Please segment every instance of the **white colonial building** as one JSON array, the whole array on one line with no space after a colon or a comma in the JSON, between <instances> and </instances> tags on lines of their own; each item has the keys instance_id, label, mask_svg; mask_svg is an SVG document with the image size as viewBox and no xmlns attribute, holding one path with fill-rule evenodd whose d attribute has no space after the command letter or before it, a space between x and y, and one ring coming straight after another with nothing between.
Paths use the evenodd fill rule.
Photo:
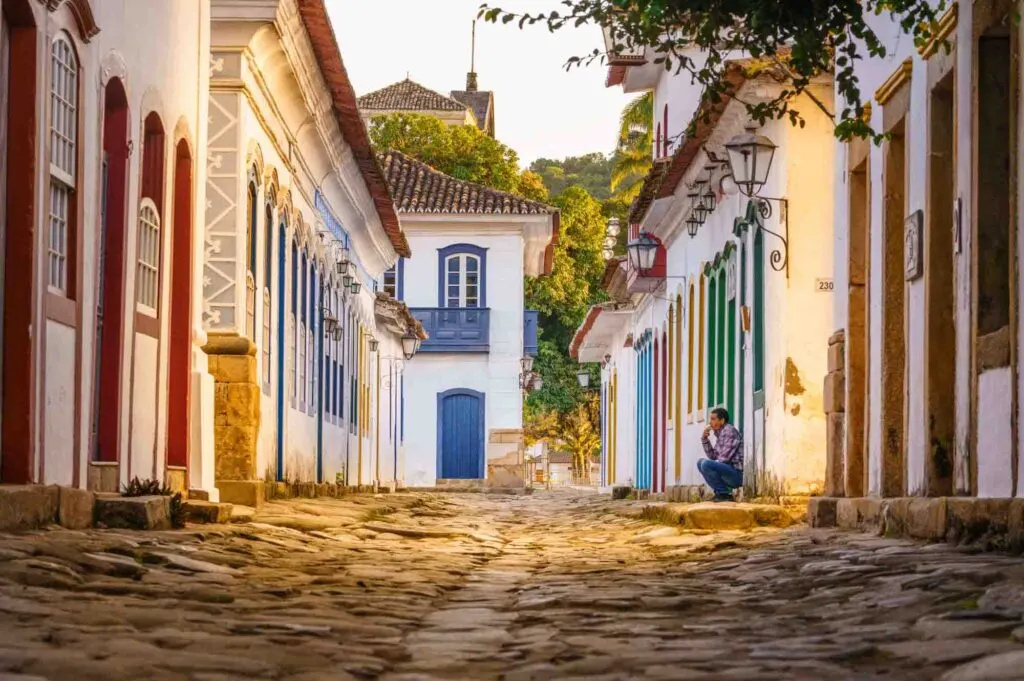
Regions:
<instances>
[{"instance_id":1,"label":"white colonial building","mask_svg":"<svg viewBox=\"0 0 1024 681\"><path fill-rule=\"evenodd\" d=\"M524 309L524 277L549 273L558 226L558 212L546 205L451 177L393 150L382 161L414 258L401 260L384 283L424 326L428 336L415 359L405 364L405 482L411 486L433 486L440 480L485 480L490 484L523 484L522 396L520 390L521 359L536 352L537 314Z\"/></svg>"},{"instance_id":2,"label":"white colonial building","mask_svg":"<svg viewBox=\"0 0 1024 681\"><path fill-rule=\"evenodd\" d=\"M653 87L656 107L654 165L631 209L628 241L644 241L652 257L649 268L621 257L609 260L604 283L613 301L593 307L573 340L571 352L580 362L602 362L602 426L605 485L629 485L656 493L668 493L702 483L696 464L704 455L699 441L711 409L724 406L745 437L745 483L750 491L807 493L821 488L825 471L825 414L822 394L832 303L831 229L832 201L831 121L808 96L794 102L806 121L806 128L779 121L753 126L744 103L771 100L786 85L783 74L747 59L728 62L725 74L726 96L714 105L678 81L689 81L636 57L613 62L608 80L640 89ZM775 147L773 160L755 187L734 181L726 145L741 136L768 141ZM810 86L816 99L828 106L833 96L830 77ZM692 134L681 134L693 120Z\"/></svg>"},{"instance_id":3,"label":"white colonial building","mask_svg":"<svg viewBox=\"0 0 1024 681\"><path fill-rule=\"evenodd\" d=\"M941 18L935 40L918 48L887 15L867 17L887 47L887 57L855 62L862 92L874 94L864 113L876 131L891 134L881 146L859 141L835 146L836 302L833 326L840 334L835 371L840 399L835 410L836 429L829 441L829 493L848 497L964 496L1008 498L1024 494L1022 473L1024 378L1018 368L1024 341L1019 304L1024 288L1018 263L1024 251L1019 229L1022 221L1020 92L1021 88L1019 3L980 0L953 3Z\"/></svg>"},{"instance_id":4,"label":"white colonial building","mask_svg":"<svg viewBox=\"0 0 1024 681\"><path fill-rule=\"evenodd\" d=\"M257 504L266 481L336 481L359 485L395 480L400 439L401 380L382 356L395 355L402 336L422 337L422 329L403 306L377 297L383 272L410 251L361 118L322 0L284 0L254 3L243 0L3 0L0 30L0 230L4 239L1 483L40 482L113 491L136 475L233 501Z\"/></svg>"}]
</instances>

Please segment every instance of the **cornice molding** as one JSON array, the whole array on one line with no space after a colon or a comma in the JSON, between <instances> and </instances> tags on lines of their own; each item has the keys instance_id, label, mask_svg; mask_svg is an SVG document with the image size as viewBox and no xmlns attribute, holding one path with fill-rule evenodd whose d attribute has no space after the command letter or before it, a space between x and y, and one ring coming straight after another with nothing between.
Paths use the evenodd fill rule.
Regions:
<instances>
[{"instance_id":1,"label":"cornice molding","mask_svg":"<svg viewBox=\"0 0 1024 681\"><path fill-rule=\"evenodd\" d=\"M927 59L933 56L944 43L949 40L954 33L958 23L958 4L955 3L950 6L939 20L934 34L928 42L918 48L918 51L922 58Z\"/></svg>"},{"instance_id":2,"label":"cornice molding","mask_svg":"<svg viewBox=\"0 0 1024 681\"><path fill-rule=\"evenodd\" d=\"M883 106L895 95L898 90L910 81L913 69L913 58L908 56L900 65L875 92L874 98L879 104Z\"/></svg>"},{"instance_id":3,"label":"cornice molding","mask_svg":"<svg viewBox=\"0 0 1024 681\"><path fill-rule=\"evenodd\" d=\"M55 11L66 2L78 29L82 41L87 43L101 31L96 22L94 13L89 0L40 0L51 13Z\"/></svg>"}]
</instances>

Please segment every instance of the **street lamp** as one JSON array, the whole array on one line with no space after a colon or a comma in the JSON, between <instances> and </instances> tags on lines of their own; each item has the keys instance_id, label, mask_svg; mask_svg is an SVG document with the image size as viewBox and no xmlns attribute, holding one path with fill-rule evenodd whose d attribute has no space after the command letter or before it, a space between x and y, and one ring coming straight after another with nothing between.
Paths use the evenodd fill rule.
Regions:
<instances>
[{"instance_id":1,"label":"street lamp","mask_svg":"<svg viewBox=\"0 0 1024 681\"><path fill-rule=\"evenodd\" d=\"M368 345L370 352L377 352L379 345L379 341L375 337L371 336L368 341Z\"/></svg>"},{"instance_id":2,"label":"street lamp","mask_svg":"<svg viewBox=\"0 0 1024 681\"><path fill-rule=\"evenodd\" d=\"M653 267L658 246L658 242L649 234L643 231L636 240L631 240L627 245L627 249L631 265L636 269L642 272L650 269Z\"/></svg>"},{"instance_id":3,"label":"street lamp","mask_svg":"<svg viewBox=\"0 0 1024 681\"><path fill-rule=\"evenodd\" d=\"M418 345L418 337L411 333L406 333L401 339L403 354L406 360L411 360L416 353Z\"/></svg>"},{"instance_id":4,"label":"street lamp","mask_svg":"<svg viewBox=\"0 0 1024 681\"><path fill-rule=\"evenodd\" d=\"M732 138L725 146L733 179L740 191L749 198L754 196L766 183L775 151L777 146L767 137L757 134L755 128L748 128L746 132Z\"/></svg>"},{"instance_id":5,"label":"street lamp","mask_svg":"<svg viewBox=\"0 0 1024 681\"><path fill-rule=\"evenodd\" d=\"M338 326L338 320L330 313L330 307L324 306L322 311L323 313L323 328L326 336L333 336Z\"/></svg>"},{"instance_id":6,"label":"street lamp","mask_svg":"<svg viewBox=\"0 0 1024 681\"><path fill-rule=\"evenodd\" d=\"M701 225L701 223L696 217L692 216L686 220L686 226L688 235L693 239L697 234Z\"/></svg>"},{"instance_id":7,"label":"street lamp","mask_svg":"<svg viewBox=\"0 0 1024 681\"><path fill-rule=\"evenodd\" d=\"M582 369L577 372L577 377L578 383L581 388L585 389L589 387L590 377L589 371Z\"/></svg>"},{"instance_id":8,"label":"street lamp","mask_svg":"<svg viewBox=\"0 0 1024 681\"><path fill-rule=\"evenodd\" d=\"M534 391L538 391L542 389L543 385L543 379L538 373L533 379L532 386Z\"/></svg>"},{"instance_id":9,"label":"street lamp","mask_svg":"<svg viewBox=\"0 0 1024 681\"><path fill-rule=\"evenodd\" d=\"M534 360L533 356L525 355L521 360L521 368L524 373L528 373L532 371Z\"/></svg>"}]
</instances>

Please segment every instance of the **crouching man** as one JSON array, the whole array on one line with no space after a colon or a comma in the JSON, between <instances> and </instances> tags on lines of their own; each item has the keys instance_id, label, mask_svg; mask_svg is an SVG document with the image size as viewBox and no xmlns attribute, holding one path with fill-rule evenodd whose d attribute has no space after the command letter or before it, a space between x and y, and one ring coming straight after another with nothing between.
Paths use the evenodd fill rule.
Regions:
<instances>
[{"instance_id":1,"label":"crouching man","mask_svg":"<svg viewBox=\"0 0 1024 681\"><path fill-rule=\"evenodd\" d=\"M733 490L743 486L743 446L742 435L729 421L729 412L725 409L720 407L712 410L708 427L704 429L701 440L702 446L707 458L698 460L698 469L715 495L713 501L718 502L733 501ZM713 446L709 438L713 433L715 442Z\"/></svg>"}]
</instances>

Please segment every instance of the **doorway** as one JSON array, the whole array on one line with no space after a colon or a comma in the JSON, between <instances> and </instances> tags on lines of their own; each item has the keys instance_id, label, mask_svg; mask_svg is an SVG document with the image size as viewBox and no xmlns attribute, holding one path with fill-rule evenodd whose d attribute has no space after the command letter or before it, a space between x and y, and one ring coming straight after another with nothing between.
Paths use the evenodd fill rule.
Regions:
<instances>
[{"instance_id":1,"label":"doorway","mask_svg":"<svg viewBox=\"0 0 1024 681\"><path fill-rule=\"evenodd\" d=\"M437 398L438 418L438 479L480 479L484 477L484 415L485 397L483 393L468 389L452 389L439 394Z\"/></svg>"},{"instance_id":2,"label":"doorway","mask_svg":"<svg viewBox=\"0 0 1024 681\"><path fill-rule=\"evenodd\" d=\"M192 255L192 157L187 141L183 139L178 142L175 153L173 196L173 211L171 279L168 397L168 439L167 462L168 467L187 468L189 460L190 428L191 337L192 333L191 307Z\"/></svg>"},{"instance_id":3,"label":"doorway","mask_svg":"<svg viewBox=\"0 0 1024 681\"><path fill-rule=\"evenodd\" d=\"M126 216L129 111L125 89L119 79L113 78L105 85L104 106L102 195L98 293L96 315L96 339L97 355L94 375L95 389L92 461L114 464L119 461L121 402L121 377L124 324Z\"/></svg>"},{"instance_id":4,"label":"doorway","mask_svg":"<svg viewBox=\"0 0 1024 681\"><path fill-rule=\"evenodd\" d=\"M35 203L37 170L35 142L37 138L36 120L37 30L28 0L4 0L1 13L0 61L3 65L0 75L3 90L0 97L2 137L0 170L0 232L3 236L3 266L0 281L19 281L19 286L2 286L2 365L0 369L2 384L2 408L0 412L0 482L24 484L33 481L33 422L35 354L31 334L33 319L32 311L37 289L34 270Z\"/></svg>"}]
</instances>

